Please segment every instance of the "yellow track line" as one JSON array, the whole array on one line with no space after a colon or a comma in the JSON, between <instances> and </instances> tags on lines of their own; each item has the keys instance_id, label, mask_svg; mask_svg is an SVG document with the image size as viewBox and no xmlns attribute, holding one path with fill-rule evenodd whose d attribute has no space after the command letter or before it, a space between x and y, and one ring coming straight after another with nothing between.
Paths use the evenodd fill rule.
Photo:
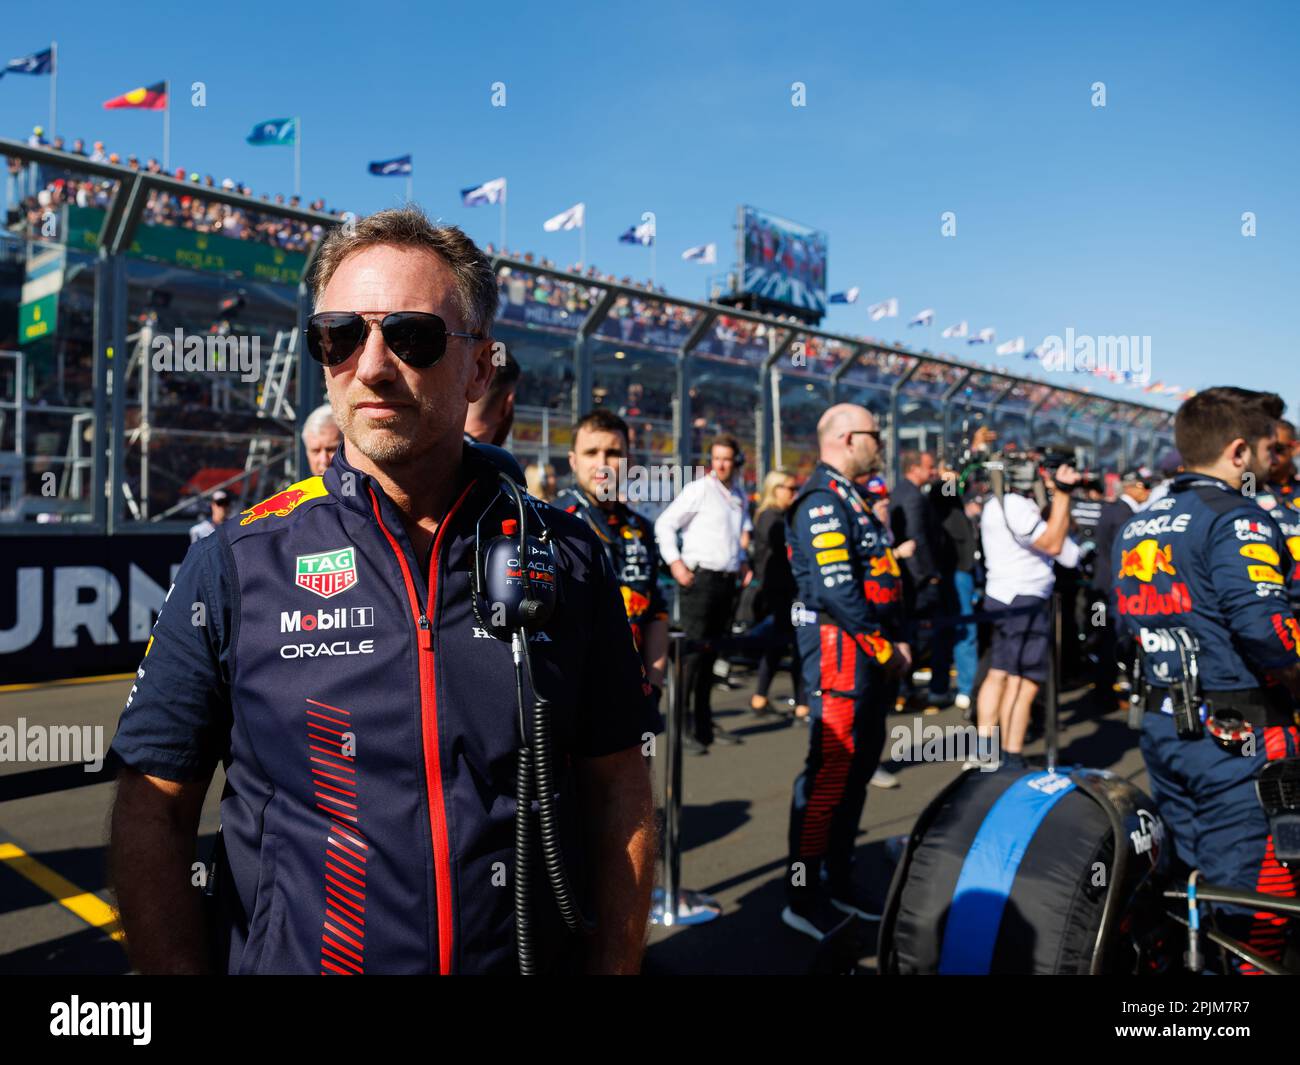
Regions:
<instances>
[{"instance_id":1,"label":"yellow track line","mask_svg":"<svg viewBox=\"0 0 1300 1065\"><path fill-rule=\"evenodd\" d=\"M78 677L61 679L53 681L0 685L0 693L16 692L40 689L50 687L100 683L129 679L135 676L134 672L86 677Z\"/></svg>"},{"instance_id":2,"label":"yellow track line","mask_svg":"<svg viewBox=\"0 0 1300 1065\"><path fill-rule=\"evenodd\" d=\"M0 861L54 898L61 905L88 924L103 931L116 941L122 941L124 937L113 908L93 893L83 891L50 868L29 855L14 843L0 843Z\"/></svg>"}]
</instances>

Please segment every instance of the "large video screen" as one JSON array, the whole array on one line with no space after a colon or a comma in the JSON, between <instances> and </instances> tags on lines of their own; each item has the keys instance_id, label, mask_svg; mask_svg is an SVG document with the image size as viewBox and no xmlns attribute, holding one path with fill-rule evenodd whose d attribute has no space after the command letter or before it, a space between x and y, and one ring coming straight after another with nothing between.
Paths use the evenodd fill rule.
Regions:
<instances>
[{"instance_id":1,"label":"large video screen","mask_svg":"<svg viewBox=\"0 0 1300 1065\"><path fill-rule=\"evenodd\" d=\"M827 238L826 233L746 205L740 209L742 281L741 291L767 300L823 315L826 306Z\"/></svg>"}]
</instances>

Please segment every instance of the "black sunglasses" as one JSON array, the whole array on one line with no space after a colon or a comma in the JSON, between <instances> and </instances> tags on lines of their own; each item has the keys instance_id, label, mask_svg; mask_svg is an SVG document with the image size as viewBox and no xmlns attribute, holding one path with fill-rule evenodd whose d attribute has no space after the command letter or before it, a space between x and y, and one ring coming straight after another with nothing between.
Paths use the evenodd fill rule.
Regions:
<instances>
[{"instance_id":1,"label":"black sunglasses","mask_svg":"<svg viewBox=\"0 0 1300 1065\"><path fill-rule=\"evenodd\" d=\"M486 339L480 334L450 331L441 317L430 312L404 311L389 313L378 322L386 346L402 361L419 370L436 364L446 352L447 337L452 336L479 340ZM355 312L321 312L311 316L308 322L306 338L308 351L315 360L326 366L336 366L346 361L365 343L369 329L368 319Z\"/></svg>"},{"instance_id":2,"label":"black sunglasses","mask_svg":"<svg viewBox=\"0 0 1300 1065\"><path fill-rule=\"evenodd\" d=\"M846 437L852 445L853 436L860 435L867 435L873 438L876 444L880 445L882 441L882 435L880 431L874 430L854 430L846 433Z\"/></svg>"}]
</instances>

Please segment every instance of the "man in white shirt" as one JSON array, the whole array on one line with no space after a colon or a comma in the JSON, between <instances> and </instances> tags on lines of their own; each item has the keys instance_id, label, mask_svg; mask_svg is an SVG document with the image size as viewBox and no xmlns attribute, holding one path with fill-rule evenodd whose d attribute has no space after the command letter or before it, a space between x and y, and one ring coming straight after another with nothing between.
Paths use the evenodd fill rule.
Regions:
<instances>
[{"instance_id":1,"label":"man in white shirt","mask_svg":"<svg viewBox=\"0 0 1300 1065\"><path fill-rule=\"evenodd\" d=\"M1033 700L1048 675L1051 647L1047 605L1054 587L1053 562L1072 568L1078 563L1079 547L1068 535L1070 519L1070 492L1080 477L1069 465L1062 465L1053 474L1041 469L1043 480L1055 488L1046 520L1033 500L1009 490L1001 498L989 497L981 517L981 542L987 571L985 609L990 612L1035 610L1006 615L994 621L988 673L977 697L977 716L979 736L992 736L995 725L1001 742L1002 764L1014 769L1025 766L1022 750Z\"/></svg>"},{"instance_id":2,"label":"man in white shirt","mask_svg":"<svg viewBox=\"0 0 1300 1065\"><path fill-rule=\"evenodd\" d=\"M737 586L747 567L746 554L752 529L745 498L737 485L741 451L736 438L722 434L713 441L710 451L711 473L686 485L655 522L655 534L660 554L681 588L680 619L685 634L692 640L715 641L727 633ZM686 741L687 749L696 754L705 754L715 738L728 743L742 742L713 726L710 701L716 650L697 650L686 654L684 664L686 695L692 716L692 738Z\"/></svg>"}]
</instances>

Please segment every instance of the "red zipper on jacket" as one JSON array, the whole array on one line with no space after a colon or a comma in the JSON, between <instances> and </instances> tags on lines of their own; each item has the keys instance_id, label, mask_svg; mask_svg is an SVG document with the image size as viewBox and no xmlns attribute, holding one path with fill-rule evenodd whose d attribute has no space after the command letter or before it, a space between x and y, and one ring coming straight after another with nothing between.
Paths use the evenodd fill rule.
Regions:
<instances>
[{"instance_id":1,"label":"red zipper on jacket","mask_svg":"<svg viewBox=\"0 0 1300 1065\"><path fill-rule=\"evenodd\" d=\"M420 608L412 574L400 545L384 523L375 493L370 491L375 516L399 563L419 640L418 663L420 686L422 735L435 875L436 902L438 914L439 970L442 975L450 975L453 943L453 919L449 840L441 773L432 633L432 618L436 613L437 576L442 538L460 506L476 483L471 481L444 517L435 535L428 578L428 603L424 612Z\"/></svg>"}]
</instances>

